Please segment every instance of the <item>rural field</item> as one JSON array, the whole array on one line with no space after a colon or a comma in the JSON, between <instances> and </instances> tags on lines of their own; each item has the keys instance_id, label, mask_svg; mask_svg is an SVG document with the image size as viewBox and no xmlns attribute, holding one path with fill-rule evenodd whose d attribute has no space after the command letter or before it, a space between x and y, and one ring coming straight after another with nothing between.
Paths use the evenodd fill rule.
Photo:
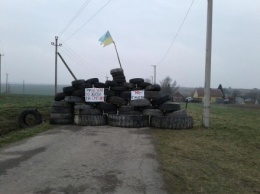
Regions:
<instances>
[{"instance_id":1,"label":"rural field","mask_svg":"<svg viewBox=\"0 0 260 194\"><path fill-rule=\"evenodd\" d=\"M194 128L189 130L173 130L151 129L158 155L167 190L171 193L260 193L260 133L259 129L260 123L260 106L251 106L211 105L210 128L205 130L202 126L202 104L188 104L188 114L194 117ZM25 95L2 95L0 98L0 147L19 140L30 137L40 132L53 128L48 124L49 116L49 110L53 97L51 96ZM20 130L17 121L20 112L27 108L37 108L42 115L44 123L35 127L28 129Z\"/></svg>"}]
</instances>

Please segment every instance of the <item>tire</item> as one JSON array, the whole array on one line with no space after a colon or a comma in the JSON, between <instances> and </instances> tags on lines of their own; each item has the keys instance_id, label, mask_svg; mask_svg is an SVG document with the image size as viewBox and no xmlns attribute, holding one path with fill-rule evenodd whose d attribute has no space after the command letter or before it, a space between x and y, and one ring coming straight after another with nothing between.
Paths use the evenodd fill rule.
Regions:
<instances>
[{"instance_id":1,"label":"tire","mask_svg":"<svg viewBox=\"0 0 260 194\"><path fill-rule=\"evenodd\" d=\"M76 88L78 88L80 85L85 83L85 80L83 79L78 79L80 80L75 80L71 82L73 87Z\"/></svg>"},{"instance_id":2,"label":"tire","mask_svg":"<svg viewBox=\"0 0 260 194\"><path fill-rule=\"evenodd\" d=\"M74 110L79 109L93 109L93 106L88 105L83 103L78 103L74 105Z\"/></svg>"},{"instance_id":3,"label":"tire","mask_svg":"<svg viewBox=\"0 0 260 194\"><path fill-rule=\"evenodd\" d=\"M117 82L108 80L104 83L110 87L119 86L119 84Z\"/></svg>"},{"instance_id":4,"label":"tire","mask_svg":"<svg viewBox=\"0 0 260 194\"><path fill-rule=\"evenodd\" d=\"M142 82L137 85L137 86L143 88L144 90L147 86L152 85L151 83L147 82Z\"/></svg>"},{"instance_id":5,"label":"tire","mask_svg":"<svg viewBox=\"0 0 260 194\"><path fill-rule=\"evenodd\" d=\"M84 83L78 86L79 89L92 88L93 86L93 84L91 83Z\"/></svg>"},{"instance_id":6,"label":"tire","mask_svg":"<svg viewBox=\"0 0 260 194\"><path fill-rule=\"evenodd\" d=\"M51 119L73 119L74 118L74 114L70 113L51 113L50 116Z\"/></svg>"},{"instance_id":7,"label":"tire","mask_svg":"<svg viewBox=\"0 0 260 194\"><path fill-rule=\"evenodd\" d=\"M99 104L99 109L106 111L116 111L117 110L117 106L113 104L105 102L103 102Z\"/></svg>"},{"instance_id":8,"label":"tire","mask_svg":"<svg viewBox=\"0 0 260 194\"><path fill-rule=\"evenodd\" d=\"M27 128L32 127L34 126L42 123L42 119L41 114L36 110L38 109L27 109L23 111L22 111L19 116L18 121L18 125L19 123L20 128Z\"/></svg>"},{"instance_id":9,"label":"tire","mask_svg":"<svg viewBox=\"0 0 260 194\"><path fill-rule=\"evenodd\" d=\"M128 89L122 86L113 86L115 87L111 87L110 90L118 92L122 92L127 90Z\"/></svg>"},{"instance_id":10,"label":"tire","mask_svg":"<svg viewBox=\"0 0 260 194\"><path fill-rule=\"evenodd\" d=\"M50 112L51 113L72 113L73 111L74 110L70 107L51 107Z\"/></svg>"},{"instance_id":11,"label":"tire","mask_svg":"<svg viewBox=\"0 0 260 194\"><path fill-rule=\"evenodd\" d=\"M121 84L123 85L122 86L128 89L129 90L130 90L136 87L136 85L131 83L125 82Z\"/></svg>"},{"instance_id":12,"label":"tire","mask_svg":"<svg viewBox=\"0 0 260 194\"><path fill-rule=\"evenodd\" d=\"M68 108L72 108L72 105L70 103L63 101L53 101L52 103L52 107L61 107Z\"/></svg>"},{"instance_id":13,"label":"tire","mask_svg":"<svg viewBox=\"0 0 260 194\"><path fill-rule=\"evenodd\" d=\"M109 88L109 86L104 83L99 82L95 82L97 83L94 83L94 88Z\"/></svg>"},{"instance_id":14,"label":"tire","mask_svg":"<svg viewBox=\"0 0 260 194\"><path fill-rule=\"evenodd\" d=\"M182 110L180 110L169 113L166 113L165 117L166 116L173 117L184 116L188 116L187 113L188 112L184 109Z\"/></svg>"},{"instance_id":15,"label":"tire","mask_svg":"<svg viewBox=\"0 0 260 194\"><path fill-rule=\"evenodd\" d=\"M158 84L152 84L154 85L150 85L145 88L146 91L160 91L161 90L161 86Z\"/></svg>"},{"instance_id":16,"label":"tire","mask_svg":"<svg viewBox=\"0 0 260 194\"><path fill-rule=\"evenodd\" d=\"M125 79L125 76L123 75L116 75L118 76L113 76L113 80L120 79Z\"/></svg>"},{"instance_id":17,"label":"tire","mask_svg":"<svg viewBox=\"0 0 260 194\"><path fill-rule=\"evenodd\" d=\"M64 125L73 124L73 118L65 118L67 119L63 118L51 118L49 122L50 124L57 125Z\"/></svg>"},{"instance_id":18,"label":"tire","mask_svg":"<svg viewBox=\"0 0 260 194\"><path fill-rule=\"evenodd\" d=\"M66 96L64 100L67 102L72 103L82 103L85 101L83 99L85 98L74 96Z\"/></svg>"},{"instance_id":19,"label":"tire","mask_svg":"<svg viewBox=\"0 0 260 194\"><path fill-rule=\"evenodd\" d=\"M102 113L102 111L98 109L75 109L74 112L75 115L101 115Z\"/></svg>"},{"instance_id":20,"label":"tire","mask_svg":"<svg viewBox=\"0 0 260 194\"><path fill-rule=\"evenodd\" d=\"M97 126L106 125L107 123L107 117L104 115L75 115L74 119L74 123L77 125L88 126Z\"/></svg>"},{"instance_id":21,"label":"tire","mask_svg":"<svg viewBox=\"0 0 260 194\"><path fill-rule=\"evenodd\" d=\"M193 118L190 116L182 116L176 117L158 116L155 116L151 117L151 127L159 128L164 129L189 129L193 128Z\"/></svg>"},{"instance_id":22,"label":"tire","mask_svg":"<svg viewBox=\"0 0 260 194\"><path fill-rule=\"evenodd\" d=\"M59 101L64 100L65 96L65 93L62 92L60 93L55 94L54 100L57 101Z\"/></svg>"},{"instance_id":23,"label":"tire","mask_svg":"<svg viewBox=\"0 0 260 194\"><path fill-rule=\"evenodd\" d=\"M143 115L156 116L163 116L163 112L157 109L144 109L142 112Z\"/></svg>"},{"instance_id":24,"label":"tire","mask_svg":"<svg viewBox=\"0 0 260 194\"><path fill-rule=\"evenodd\" d=\"M72 91L74 92L70 95L72 96L83 97L85 96L85 90L83 89L81 89L79 90Z\"/></svg>"},{"instance_id":25,"label":"tire","mask_svg":"<svg viewBox=\"0 0 260 194\"><path fill-rule=\"evenodd\" d=\"M161 95L159 91L145 91L144 93L144 97L148 99L157 99L161 97Z\"/></svg>"},{"instance_id":26,"label":"tire","mask_svg":"<svg viewBox=\"0 0 260 194\"><path fill-rule=\"evenodd\" d=\"M180 104L179 103L171 102L165 102L165 103L160 105L158 108L160 110L166 112L171 112L181 110Z\"/></svg>"},{"instance_id":27,"label":"tire","mask_svg":"<svg viewBox=\"0 0 260 194\"><path fill-rule=\"evenodd\" d=\"M87 79L85 82L85 83L89 83L93 84L99 82L99 79L97 78L89 78L91 79Z\"/></svg>"},{"instance_id":28,"label":"tire","mask_svg":"<svg viewBox=\"0 0 260 194\"><path fill-rule=\"evenodd\" d=\"M118 82L116 83L121 84L127 81L125 80L127 79L121 78L115 79L114 77L113 81Z\"/></svg>"},{"instance_id":29,"label":"tire","mask_svg":"<svg viewBox=\"0 0 260 194\"><path fill-rule=\"evenodd\" d=\"M108 96L106 97L112 96L116 96L117 94L115 91L106 89L104 91L104 95Z\"/></svg>"},{"instance_id":30,"label":"tire","mask_svg":"<svg viewBox=\"0 0 260 194\"><path fill-rule=\"evenodd\" d=\"M63 87L63 92L67 95L71 95L75 89L75 88L71 86L66 86L68 87Z\"/></svg>"},{"instance_id":31,"label":"tire","mask_svg":"<svg viewBox=\"0 0 260 194\"><path fill-rule=\"evenodd\" d=\"M133 84L139 84L145 81L144 80L143 78L132 78L134 79L130 79L129 82Z\"/></svg>"},{"instance_id":32,"label":"tire","mask_svg":"<svg viewBox=\"0 0 260 194\"><path fill-rule=\"evenodd\" d=\"M145 99L140 99L132 100L130 101L130 105L136 107L141 107L150 106L150 104L151 104L149 100L144 98Z\"/></svg>"},{"instance_id":33,"label":"tire","mask_svg":"<svg viewBox=\"0 0 260 194\"><path fill-rule=\"evenodd\" d=\"M167 101L168 101L172 98L168 95L166 95L161 97L157 99L156 99L151 102L153 106L157 106L166 102Z\"/></svg>"},{"instance_id":34,"label":"tire","mask_svg":"<svg viewBox=\"0 0 260 194\"><path fill-rule=\"evenodd\" d=\"M139 87L137 87L130 90L134 91L139 90L143 90L143 88Z\"/></svg>"},{"instance_id":35,"label":"tire","mask_svg":"<svg viewBox=\"0 0 260 194\"><path fill-rule=\"evenodd\" d=\"M137 111L130 111L128 112L120 112L117 114L122 115L141 115L141 112Z\"/></svg>"},{"instance_id":36,"label":"tire","mask_svg":"<svg viewBox=\"0 0 260 194\"><path fill-rule=\"evenodd\" d=\"M108 98L108 101L109 103L121 106L122 105L126 105L127 103L128 102L124 99L120 97L114 96L110 96L112 97Z\"/></svg>"},{"instance_id":37,"label":"tire","mask_svg":"<svg viewBox=\"0 0 260 194\"><path fill-rule=\"evenodd\" d=\"M110 114L112 115L108 115L108 125L118 127L135 128L148 127L149 125L149 116L143 115L139 115L135 116L131 115L114 115Z\"/></svg>"},{"instance_id":38,"label":"tire","mask_svg":"<svg viewBox=\"0 0 260 194\"><path fill-rule=\"evenodd\" d=\"M128 101L131 100L131 91L125 91L119 94L121 95L118 95L122 98L123 98Z\"/></svg>"},{"instance_id":39,"label":"tire","mask_svg":"<svg viewBox=\"0 0 260 194\"><path fill-rule=\"evenodd\" d=\"M111 75L114 76L120 75L124 75L124 72L122 68L114 68L116 69L111 69L110 72Z\"/></svg>"},{"instance_id":40,"label":"tire","mask_svg":"<svg viewBox=\"0 0 260 194\"><path fill-rule=\"evenodd\" d=\"M134 106L123 105L119 107L118 110L120 112L127 112L134 111Z\"/></svg>"}]
</instances>

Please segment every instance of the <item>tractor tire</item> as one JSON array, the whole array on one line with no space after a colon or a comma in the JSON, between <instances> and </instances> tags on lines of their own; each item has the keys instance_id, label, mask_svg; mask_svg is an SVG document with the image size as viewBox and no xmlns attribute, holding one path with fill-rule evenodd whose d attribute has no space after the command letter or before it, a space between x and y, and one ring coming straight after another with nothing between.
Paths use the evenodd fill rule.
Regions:
<instances>
[{"instance_id":1,"label":"tractor tire","mask_svg":"<svg viewBox=\"0 0 260 194\"><path fill-rule=\"evenodd\" d=\"M55 95L54 100L57 101L65 100L64 99L66 95L64 94L66 93L61 92L56 94Z\"/></svg>"},{"instance_id":2,"label":"tractor tire","mask_svg":"<svg viewBox=\"0 0 260 194\"><path fill-rule=\"evenodd\" d=\"M166 102L162 104L157 108L160 110L166 112L172 112L181 110L180 104L179 103L171 102L167 101L169 102Z\"/></svg>"},{"instance_id":3,"label":"tractor tire","mask_svg":"<svg viewBox=\"0 0 260 194\"><path fill-rule=\"evenodd\" d=\"M122 75L124 75L124 72L122 68L117 68L110 70L110 74L113 76Z\"/></svg>"},{"instance_id":4,"label":"tractor tire","mask_svg":"<svg viewBox=\"0 0 260 194\"><path fill-rule=\"evenodd\" d=\"M149 116L143 115L108 115L108 125L118 127L135 128L148 127L149 125Z\"/></svg>"},{"instance_id":5,"label":"tractor tire","mask_svg":"<svg viewBox=\"0 0 260 194\"><path fill-rule=\"evenodd\" d=\"M85 83L89 83L93 84L99 82L99 79L97 78L89 78L91 79L87 79L85 82Z\"/></svg>"},{"instance_id":6,"label":"tractor tire","mask_svg":"<svg viewBox=\"0 0 260 194\"><path fill-rule=\"evenodd\" d=\"M123 98L115 96L110 96L112 97L108 98L108 102L112 104L118 105L119 106L128 104L127 103L127 101Z\"/></svg>"},{"instance_id":7,"label":"tractor tire","mask_svg":"<svg viewBox=\"0 0 260 194\"><path fill-rule=\"evenodd\" d=\"M84 102L84 98L76 96L66 96L64 100L67 102L72 103L83 103Z\"/></svg>"},{"instance_id":8,"label":"tractor tire","mask_svg":"<svg viewBox=\"0 0 260 194\"><path fill-rule=\"evenodd\" d=\"M133 84L137 84L137 85L145 81L144 80L143 78L132 78L134 79L130 79L129 82Z\"/></svg>"},{"instance_id":9,"label":"tractor tire","mask_svg":"<svg viewBox=\"0 0 260 194\"><path fill-rule=\"evenodd\" d=\"M73 87L75 88L79 88L80 85L85 83L85 80L83 79L78 79L80 80L75 80L71 82Z\"/></svg>"},{"instance_id":10,"label":"tractor tire","mask_svg":"<svg viewBox=\"0 0 260 194\"><path fill-rule=\"evenodd\" d=\"M110 87L116 86L120 86L119 85L117 82L108 80L104 83Z\"/></svg>"},{"instance_id":11,"label":"tractor tire","mask_svg":"<svg viewBox=\"0 0 260 194\"><path fill-rule=\"evenodd\" d=\"M161 90L161 86L158 84L152 84L154 85L150 85L145 88L146 91L160 91Z\"/></svg>"},{"instance_id":12,"label":"tractor tire","mask_svg":"<svg viewBox=\"0 0 260 194\"><path fill-rule=\"evenodd\" d=\"M144 97L148 99L157 99L161 97L161 95L159 91L145 91L144 93Z\"/></svg>"},{"instance_id":13,"label":"tractor tire","mask_svg":"<svg viewBox=\"0 0 260 194\"><path fill-rule=\"evenodd\" d=\"M74 123L77 125L86 126L97 126L106 125L107 123L107 117L104 115L75 115L74 119Z\"/></svg>"},{"instance_id":14,"label":"tractor tire","mask_svg":"<svg viewBox=\"0 0 260 194\"><path fill-rule=\"evenodd\" d=\"M163 116L163 112L157 109L144 109L142 112L143 115L154 116Z\"/></svg>"},{"instance_id":15,"label":"tractor tire","mask_svg":"<svg viewBox=\"0 0 260 194\"><path fill-rule=\"evenodd\" d=\"M42 119L41 114L36 110L38 109L27 109L23 111L22 111L19 116L18 121L19 127L22 128L27 128L32 127L34 126L42 123Z\"/></svg>"},{"instance_id":16,"label":"tractor tire","mask_svg":"<svg viewBox=\"0 0 260 194\"><path fill-rule=\"evenodd\" d=\"M75 89L75 88L71 86L66 86L68 87L63 87L63 92L68 96L70 96L73 92Z\"/></svg>"},{"instance_id":17,"label":"tractor tire","mask_svg":"<svg viewBox=\"0 0 260 194\"><path fill-rule=\"evenodd\" d=\"M130 105L136 107L143 107L150 106L150 104L151 104L149 100L144 98L145 99L140 99L132 100L130 101Z\"/></svg>"}]
</instances>

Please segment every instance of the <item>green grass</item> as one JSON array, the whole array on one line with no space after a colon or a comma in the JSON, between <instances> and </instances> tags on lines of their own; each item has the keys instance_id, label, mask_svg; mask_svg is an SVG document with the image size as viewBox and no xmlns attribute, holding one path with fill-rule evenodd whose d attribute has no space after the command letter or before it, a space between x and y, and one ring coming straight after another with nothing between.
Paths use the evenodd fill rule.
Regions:
<instances>
[{"instance_id":1,"label":"green grass","mask_svg":"<svg viewBox=\"0 0 260 194\"><path fill-rule=\"evenodd\" d=\"M188 114L194 117L195 127L191 130L162 130L154 129L153 134L156 140L156 144L165 181L169 193L260 193L260 108L237 108L228 106L214 105L211 106L210 124L210 129L204 129L202 126L202 114L203 108L201 104L189 104L188 109Z\"/></svg>"},{"instance_id":2,"label":"green grass","mask_svg":"<svg viewBox=\"0 0 260 194\"><path fill-rule=\"evenodd\" d=\"M21 130L19 127L18 122L18 118L20 113L24 110L30 108L36 108L41 114L44 122L49 120L49 110L51 106L51 102L53 101L53 97L52 96L48 96L26 95L3 95L1 96L0 97L0 122L1 120L0 129L0 137L2 137L7 134L11 132Z\"/></svg>"}]
</instances>

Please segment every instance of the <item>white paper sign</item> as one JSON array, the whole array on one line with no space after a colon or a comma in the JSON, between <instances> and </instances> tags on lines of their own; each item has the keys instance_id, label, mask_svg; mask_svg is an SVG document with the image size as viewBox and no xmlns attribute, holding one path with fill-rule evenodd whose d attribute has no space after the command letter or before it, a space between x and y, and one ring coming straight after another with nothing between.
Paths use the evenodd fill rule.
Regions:
<instances>
[{"instance_id":1,"label":"white paper sign","mask_svg":"<svg viewBox=\"0 0 260 194\"><path fill-rule=\"evenodd\" d=\"M104 100L104 88L85 88L85 101L88 102L103 102Z\"/></svg>"},{"instance_id":2,"label":"white paper sign","mask_svg":"<svg viewBox=\"0 0 260 194\"><path fill-rule=\"evenodd\" d=\"M142 99L144 98L144 90L138 90L134 91L131 91L131 100Z\"/></svg>"}]
</instances>

